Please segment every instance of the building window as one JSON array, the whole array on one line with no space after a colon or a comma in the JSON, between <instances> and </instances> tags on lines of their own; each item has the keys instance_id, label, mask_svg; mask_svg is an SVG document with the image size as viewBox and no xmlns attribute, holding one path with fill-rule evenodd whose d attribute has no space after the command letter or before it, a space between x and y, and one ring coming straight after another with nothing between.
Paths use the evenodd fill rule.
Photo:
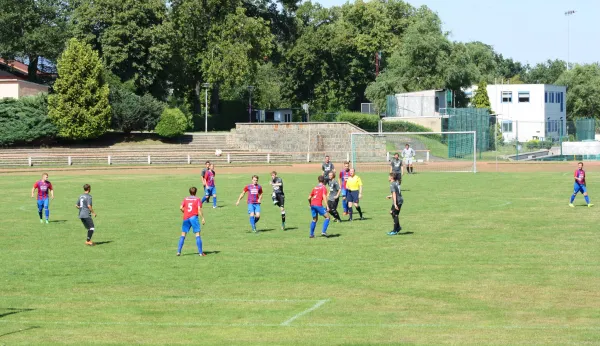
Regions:
<instances>
[{"instance_id":1,"label":"building window","mask_svg":"<svg viewBox=\"0 0 600 346\"><path fill-rule=\"evenodd\" d=\"M528 92L518 92L518 102L521 103L529 103L530 101L530 93Z\"/></svg>"},{"instance_id":2,"label":"building window","mask_svg":"<svg viewBox=\"0 0 600 346\"><path fill-rule=\"evenodd\" d=\"M560 95L559 99L560 105L560 112L563 112L564 102L564 94L565 93L561 92L558 94Z\"/></svg>"},{"instance_id":3,"label":"building window","mask_svg":"<svg viewBox=\"0 0 600 346\"><path fill-rule=\"evenodd\" d=\"M502 132L505 133L511 133L512 131L512 121L503 121L502 124Z\"/></svg>"},{"instance_id":4,"label":"building window","mask_svg":"<svg viewBox=\"0 0 600 346\"><path fill-rule=\"evenodd\" d=\"M555 103L555 93L553 92L550 93L551 99L550 103Z\"/></svg>"},{"instance_id":5,"label":"building window","mask_svg":"<svg viewBox=\"0 0 600 346\"><path fill-rule=\"evenodd\" d=\"M548 92L545 92L545 103L548 103Z\"/></svg>"},{"instance_id":6,"label":"building window","mask_svg":"<svg viewBox=\"0 0 600 346\"><path fill-rule=\"evenodd\" d=\"M502 94L502 103L512 103L512 92L510 91L503 91Z\"/></svg>"}]
</instances>

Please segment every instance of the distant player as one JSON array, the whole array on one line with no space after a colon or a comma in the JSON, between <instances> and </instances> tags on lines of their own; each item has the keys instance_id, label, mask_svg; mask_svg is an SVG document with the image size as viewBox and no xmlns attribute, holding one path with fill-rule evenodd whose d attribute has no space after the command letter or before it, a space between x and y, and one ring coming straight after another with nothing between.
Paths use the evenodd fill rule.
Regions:
<instances>
[{"instance_id":1,"label":"distant player","mask_svg":"<svg viewBox=\"0 0 600 346\"><path fill-rule=\"evenodd\" d=\"M40 223L44 223L43 216L43 211L45 211L45 221L48 225L49 221L49 194L51 199L54 199L54 195L53 188L52 184L48 180L48 176L47 172L42 174L42 179L34 183L33 187L31 191L31 198L34 198L34 193L37 188L37 204Z\"/></svg>"},{"instance_id":2,"label":"distant player","mask_svg":"<svg viewBox=\"0 0 600 346\"><path fill-rule=\"evenodd\" d=\"M325 219L324 222L321 235L327 238L327 233L326 233L329 223L329 219L328 208L323 207L323 201L327 199L327 189L324 184L324 180L323 176L318 176L318 185L313 189L308 198L311 210L312 217L312 221L310 227L310 238L314 238L314 232L319 215L324 216Z\"/></svg>"},{"instance_id":3,"label":"distant player","mask_svg":"<svg viewBox=\"0 0 600 346\"><path fill-rule=\"evenodd\" d=\"M393 219L394 225L394 229L390 232L386 234L390 235L397 235L402 229L400 225L399 218L400 211L403 203L403 197L402 197L400 184L398 180L398 175L394 173L390 173L389 178L391 195L387 196L388 199L392 199L392 206L390 212Z\"/></svg>"},{"instance_id":4,"label":"distant player","mask_svg":"<svg viewBox=\"0 0 600 346\"><path fill-rule=\"evenodd\" d=\"M204 182L204 178L207 170L210 169L210 165L211 163L210 161L206 161L205 163L205 167L202 169L201 173L201 177L203 184L203 189L206 190L206 186ZM206 201L206 202L210 202L210 196L209 196Z\"/></svg>"},{"instance_id":5,"label":"distant player","mask_svg":"<svg viewBox=\"0 0 600 346\"><path fill-rule=\"evenodd\" d=\"M87 239L85 244L91 246L96 245L91 241L95 228L93 220L91 216L97 216L92 206L92 196L90 195L91 187L88 183L83 186L84 193L80 195L78 200L76 206L79 210L79 218L82 222L87 231Z\"/></svg>"},{"instance_id":6,"label":"distant player","mask_svg":"<svg viewBox=\"0 0 600 346\"><path fill-rule=\"evenodd\" d=\"M353 220L353 205L359 213L360 220L363 220L363 217L361 208L359 205L359 200L362 199L362 194L363 184L361 178L355 175L355 169L350 169L350 177L346 181L347 194L346 198L348 202L349 222Z\"/></svg>"},{"instance_id":7,"label":"distant player","mask_svg":"<svg viewBox=\"0 0 600 346\"><path fill-rule=\"evenodd\" d=\"M583 169L583 163L579 161L578 165L578 169L574 173L574 180L575 178L574 187L574 191L570 199L569 207L574 207L573 203L577 194L580 192L583 194L588 207L592 207L594 205L590 203L590 200L587 192L585 176L585 172Z\"/></svg>"},{"instance_id":8,"label":"distant player","mask_svg":"<svg viewBox=\"0 0 600 346\"><path fill-rule=\"evenodd\" d=\"M281 213L281 229L285 231L286 214L284 206L285 202L285 197L283 187L283 182L281 178L277 176L277 172L272 170L271 175L271 180L270 184L272 185L273 191L272 197L274 205L279 206Z\"/></svg>"},{"instance_id":9,"label":"distant player","mask_svg":"<svg viewBox=\"0 0 600 346\"><path fill-rule=\"evenodd\" d=\"M350 165L348 161L347 161L345 162L344 163L344 169L340 172L338 181L341 188L342 203L343 209L343 215L348 215L348 208L347 195L346 182L347 180L350 176L350 170L349 165Z\"/></svg>"},{"instance_id":10,"label":"distant player","mask_svg":"<svg viewBox=\"0 0 600 346\"><path fill-rule=\"evenodd\" d=\"M325 180L324 179L325 184L328 184L329 178L329 172L334 171L334 165L331 161L330 163L330 158L327 154L327 156L325 156L325 160L322 165L323 176Z\"/></svg>"},{"instance_id":11,"label":"distant player","mask_svg":"<svg viewBox=\"0 0 600 346\"><path fill-rule=\"evenodd\" d=\"M408 143L405 145L405 149L403 149L402 154L403 162L406 167L407 172L408 174L412 174L414 173L413 168L413 163L415 155L415 153L414 149L410 148L410 146Z\"/></svg>"},{"instance_id":12,"label":"distant player","mask_svg":"<svg viewBox=\"0 0 600 346\"><path fill-rule=\"evenodd\" d=\"M399 157L399 153L395 153L392 160L390 162L391 167L390 168L390 173L394 173L399 176L403 175L402 174L403 168L402 161Z\"/></svg>"},{"instance_id":13,"label":"distant player","mask_svg":"<svg viewBox=\"0 0 600 346\"><path fill-rule=\"evenodd\" d=\"M213 199L213 208L217 208L217 199L215 183L215 177L214 164L210 163L208 168L205 172L203 178L203 183L205 187L205 194L202 200L202 203L207 202L212 195Z\"/></svg>"},{"instance_id":14,"label":"distant player","mask_svg":"<svg viewBox=\"0 0 600 346\"><path fill-rule=\"evenodd\" d=\"M334 222L341 222L341 219L337 211L337 207L339 202L339 198L341 193L341 189L339 184L335 177L335 172L330 170L329 175L329 182L328 184L330 189L328 198L327 203L329 209L329 213L334 217Z\"/></svg>"},{"instance_id":15,"label":"distant player","mask_svg":"<svg viewBox=\"0 0 600 346\"><path fill-rule=\"evenodd\" d=\"M249 219L252 230L252 232L257 233L256 225L260 218L260 206L262 198L263 193L263 189L258 183L259 176L253 175L251 184L245 186L236 203L236 207L238 205L242 197L247 193L248 193L247 199Z\"/></svg>"},{"instance_id":16,"label":"distant player","mask_svg":"<svg viewBox=\"0 0 600 346\"><path fill-rule=\"evenodd\" d=\"M180 256L185 240L187 234L191 227L195 234L198 251L199 256L206 256L202 249L202 242L200 234L201 228L198 216L200 216L202 225L206 224L202 211L202 201L196 196L197 190L196 186L189 189L190 196L185 198L181 204L180 209L183 213L182 231L178 245L177 256Z\"/></svg>"}]
</instances>

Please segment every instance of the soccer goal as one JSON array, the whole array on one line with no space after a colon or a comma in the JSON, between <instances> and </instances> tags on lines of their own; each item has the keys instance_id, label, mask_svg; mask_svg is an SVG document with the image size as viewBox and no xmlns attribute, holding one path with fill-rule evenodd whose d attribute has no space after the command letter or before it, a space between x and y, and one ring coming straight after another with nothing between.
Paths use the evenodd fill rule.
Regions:
<instances>
[{"instance_id":1,"label":"soccer goal","mask_svg":"<svg viewBox=\"0 0 600 346\"><path fill-rule=\"evenodd\" d=\"M390 163L395 153L399 153L401 160L403 150L407 143L414 151L415 155L412 161L414 172L418 173L425 172L476 172L476 163L477 143L475 131L465 131L461 132L437 132L355 133L351 133L351 161L352 167L361 172L390 172Z\"/></svg>"}]
</instances>

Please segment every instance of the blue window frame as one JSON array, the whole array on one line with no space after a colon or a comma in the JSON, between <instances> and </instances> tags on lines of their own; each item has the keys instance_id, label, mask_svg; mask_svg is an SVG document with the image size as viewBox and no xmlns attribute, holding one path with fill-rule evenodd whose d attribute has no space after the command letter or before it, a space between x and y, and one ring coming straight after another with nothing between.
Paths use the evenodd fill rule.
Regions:
<instances>
[{"instance_id":1,"label":"blue window frame","mask_svg":"<svg viewBox=\"0 0 600 346\"><path fill-rule=\"evenodd\" d=\"M548 103L548 92L545 92L545 103Z\"/></svg>"},{"instance_id":2,"label":"blue window frame","mask_svg":"<svg viewBox=\"0 0 600 346\"><path fill-rule=\"evenodd\" d=\"M530 92L528 91L519 91L518 94L518 102L521 103L529 103L530 101Z\"/></svg>"},{"instance_id":3,"label":"blue window frame","mask_svg":"<svg viewBox=\"0 0 600 346\"><path fill-rule=\"evenodd\" d=\"M501 94L501 103L512 103L512 91L502 91Z\"/></svg>"},{"instance_id":4,"label":"blue window frame","mask_svg":"<svg viewBox=\"0 0 600 346\"><path fill-rule=\"evenodd\" d=\"M564 94L565 93L561 92L558 94L560 95L559 99L560 105L560 112L563 112L564 106Z\"/></svg>"}]
</instances>

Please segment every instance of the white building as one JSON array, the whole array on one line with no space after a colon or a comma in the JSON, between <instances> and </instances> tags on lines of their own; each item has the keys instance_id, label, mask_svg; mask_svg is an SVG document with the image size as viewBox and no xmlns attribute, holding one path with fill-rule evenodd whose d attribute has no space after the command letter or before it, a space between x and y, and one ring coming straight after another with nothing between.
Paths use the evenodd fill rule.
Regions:
<instances>
[{"instance_id":1,"label":"white building","mask_svg":"<svg viewBox=\"0 0 600 346\"><path fill-rule=\"evenodd\" d=\"M487 86L487 91L493 112L497 115L502 127L503 136L506 141L512 141L518 137L519 143L535 139L557 139L560 135L562 125L562 135L566 135L566 86L538 84L497 84ZM476 86L469 90L464 91L470 97L477 90Z\"/></svg>"},{"instance_id":2,"label":"white building","mask_svg":"<svg viewBox=\"0 0 600 346\"><path fill-rule=\"evenodd\" d=\"M404 118L423 117L439 117L448 106L447 95L447 91L442 89L440 90L427 90L415 92L402 93L394 95L395 107L395 116Z\"/></svg>"}]
</instances>

